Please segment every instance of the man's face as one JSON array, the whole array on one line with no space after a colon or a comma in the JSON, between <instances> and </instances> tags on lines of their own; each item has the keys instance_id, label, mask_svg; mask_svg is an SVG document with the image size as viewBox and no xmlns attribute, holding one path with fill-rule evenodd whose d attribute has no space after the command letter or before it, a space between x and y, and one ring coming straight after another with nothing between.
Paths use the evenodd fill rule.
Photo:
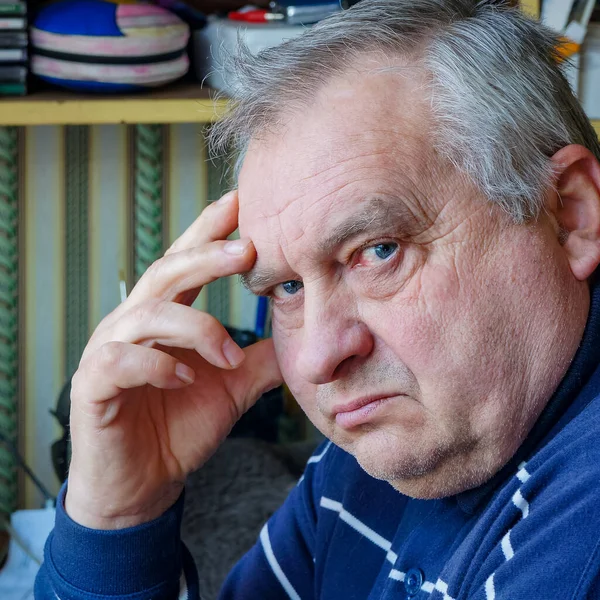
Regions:
<instances>
[{"instance_id":1,"label":"man's face","mask_svg":"<svg viewBox=\"0 0 600 600\"><path fill-rule=\"evenodd\" d=\"M560 332L570 313L564 288L568 267L547 221L520 227L482 198L480 193L434 152L427 135L434 125L422 92L419 72L406 77L387 72L339 77L317 95L312 106L290 118L279 131L251 144L239 180L241 234L254 240L259 259L247 278L253 290L273 297L273 334L284 379L310 419L327 437L355 456L365 470L413 496L428 497L447 495L481 484L513 455L564 373L581 334L581 323L565 336Z\"/></svg>"}]
</instances>

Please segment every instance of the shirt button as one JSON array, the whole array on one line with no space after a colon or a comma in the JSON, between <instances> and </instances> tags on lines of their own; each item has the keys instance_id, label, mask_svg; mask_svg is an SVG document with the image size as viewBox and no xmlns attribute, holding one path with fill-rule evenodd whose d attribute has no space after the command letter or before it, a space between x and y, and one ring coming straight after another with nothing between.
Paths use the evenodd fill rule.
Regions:
<instances>
[{"instance_id":1,"label":"shirt button","mask_svg":"<svg viewBox=\"0 0 600 600\"><path fill-rule=\"evenodd\" d=\"M413 568L408 571L405 576L404 581L405 588L409 596L414 596L419 592L424 581L424 575L422 571L417 568Z\"/></svg>"}]
</instances>

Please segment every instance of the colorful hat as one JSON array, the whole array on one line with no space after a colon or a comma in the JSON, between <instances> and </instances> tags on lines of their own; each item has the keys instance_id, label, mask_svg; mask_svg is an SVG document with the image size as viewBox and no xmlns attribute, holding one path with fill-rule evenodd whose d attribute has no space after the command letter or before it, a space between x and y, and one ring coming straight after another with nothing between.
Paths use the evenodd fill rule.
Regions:
<instances>
[{"instance_id":1,"label":"colorful hat","mask_svg":"<svg viewBox=\"0 0 600 600\"><path fill-rule=\"evenodd\" d=\"M47 6L40 11L31 30L32 55L31 70L42 79L71 89L104 92L143 89L162 85L177 79L187 72L189 65L186 48L189 37L189 27L177 16L164 8L139 2L118 3L105 0L61 0Z\"/></svg>"}]
</instances>

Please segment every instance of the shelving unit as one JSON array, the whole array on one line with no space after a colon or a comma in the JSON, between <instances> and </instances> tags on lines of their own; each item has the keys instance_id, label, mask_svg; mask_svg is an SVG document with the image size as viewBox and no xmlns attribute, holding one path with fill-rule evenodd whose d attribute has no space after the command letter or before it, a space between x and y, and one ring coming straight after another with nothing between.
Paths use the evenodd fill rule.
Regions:
<instances>
[{"instance_id":1,"label":"shelving unit","mask_svg":"<svg viewBox=\"0 0 600 600\"><path fill-rule=\"evenodd\" d=\"M20 98L0 98L0 126L65 125L131 124L210 123L222 115L225 105L225 100L217 98L211 90L204 89L197 83L176 84L160 90L126 95L109 95L103 96L72 93L65 91L49 91L36 93ZM520 5L524 12L537 18L540 13L540 0L521 0ZM600 136L600 119L592 122L596 130Z\"/></svg>"},{"instance_id":2,"label":"shelving unit","mask_svg":"<svg viewBox=\"0 0 600 600\"><path fill-rule=\"evenodd\" d=\"M201 88L200 84L178 84L161 90L125 95L108 95L102 96L61 91L46 91L19 98L0 98L0 126L61 125L88 125L124 123L128 124L183 123L187 122L208 123L218 118L224 107L226 101L217 99L212 91Z\"/></svg>"}]
</instances>

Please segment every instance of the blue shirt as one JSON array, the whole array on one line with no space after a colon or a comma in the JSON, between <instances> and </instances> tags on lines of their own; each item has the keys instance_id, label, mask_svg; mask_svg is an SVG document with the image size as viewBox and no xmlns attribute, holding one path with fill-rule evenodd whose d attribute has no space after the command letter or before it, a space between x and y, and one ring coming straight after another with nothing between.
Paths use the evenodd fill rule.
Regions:
<instances>
[{"instance_id":1,"label":"blue shirt","mask_svg":"<svg viewBox=\"0 0 600 600\"><path fill-rule=\"evenodd\" d=\"M593 286L591 309L582 343L567 373L536 424L512 460L484 486L441 500L414 500L400 494L388 484L368 476L350 455L330 443L323 444L308 462L304 475L279 511L265 525L256 544L231 572L219 597L223 600L401 600L413 598L417 600L590 600L600 598L600 287ZM64 488L57 507L56 525L46 544L45 561L36 580L37 600L151 600L199 599L196 569L179 536L183 499L156 521L121 531L93 531L77 525L66 514L63 506Z\"/></svg>"}]
</instances>

